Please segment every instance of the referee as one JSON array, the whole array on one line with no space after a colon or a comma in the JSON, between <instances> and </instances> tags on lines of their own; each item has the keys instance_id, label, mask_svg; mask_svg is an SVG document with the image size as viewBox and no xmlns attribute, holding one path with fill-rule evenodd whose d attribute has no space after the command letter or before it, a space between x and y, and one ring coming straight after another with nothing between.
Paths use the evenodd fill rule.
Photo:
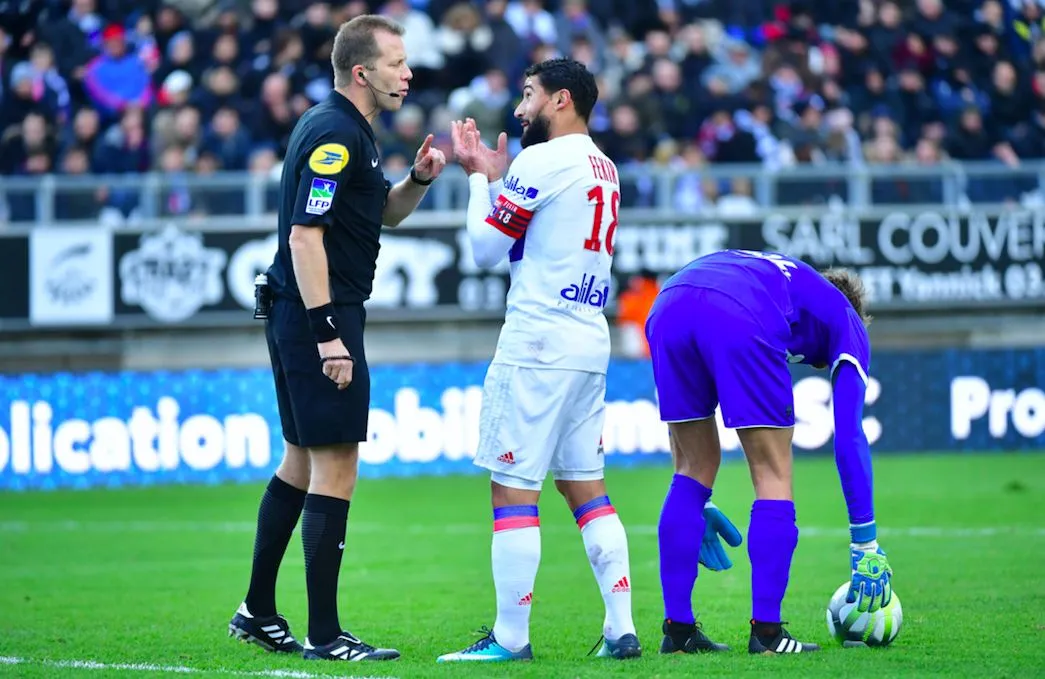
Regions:
<instances>
[{"instance_id":1,"label":"referee","mask_svg":"<svg viewBox=\"0 0 1045 679\"><path fill-rule=\"evenodd\" d=\"M366 440L371 385L363 345L365 303L372 290L382 225L396 226L414 210L447 162L442 152L431 147L431 134L422 143L408 178L393 187L383 176L379 152L371 124L380 112L400 109L413 74L406 63L402 27L385 17L365 14L340 26L331 55L335 91L301 117L291 136L282 174L279 213L278 252L267 274L272 300L266 331L285 446L284 458L260 502L250 583L246 598L229 624L229 634L279 652L303 652L304 658L354 661L398 659L398 650L374 648L343 629L337 611L337 584L345 542L347 515L357 476L358 443ZM276 612L275 587L279 566L301 512L308 604L308 635L302 645L292 637L287 621Z\"/></svg>"}]
</instances>

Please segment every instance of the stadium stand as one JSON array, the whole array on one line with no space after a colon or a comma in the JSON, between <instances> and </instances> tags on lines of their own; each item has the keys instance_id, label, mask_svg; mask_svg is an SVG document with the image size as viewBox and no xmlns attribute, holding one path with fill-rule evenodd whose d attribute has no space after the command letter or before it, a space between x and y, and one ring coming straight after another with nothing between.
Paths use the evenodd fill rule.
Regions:
<instances>
[{"instance_id":1,"label":"stadium stand","mask_svg":"<svg viewBox=\"0 0 1045 679\"><path fill-rule=\"evenodd\" d=\"M86 177L161 173L165 181L153 212L160 216L235 215L245 211L243 192L216 190L185 178L236 172L275 177L294 121L331 88L329 52L337 24L363 12L382 12L404 23L414 79L408 104L379 124L386 172L402 171L426 131L440 133L437 143L448 146L449 119L471 115L491 137L504 128L515 138L520 131L511 114L526 63L563 53L584 61L596 72L603 96L592 118L592 133L622 169L666 168L678 175L669 199L673 208L696 212L713 203L741 215L760 202L748 177L709 177L705 168L754 164L772 172L841 165L855 169L900 163L915 170L935 167L947 159L1018 168L1023 161L1045 157L1045 18L1042 0L791 0L490 0L482 3L445 0L310 2L299 0L45 0L0 3L0 173L33 178L52 174L91 187L56 200L54 219L93 219L103 214L128 216L141 206L142 192L117 181L91 182ZM935 175L906 180L876 178L869 187L872 203L941 203L944 182ZM1035 174L971 180L963 189L972 202L1003 202L1037 186ZM807 180L800 172L786 184L787 204L813 203L835 190L844 196L842 173ZM625 186L624 206L662 205L665 197L640 173ZM32 191L7 194L5 222L34 221L39 206Z\"/></svg>"}]
</instances>

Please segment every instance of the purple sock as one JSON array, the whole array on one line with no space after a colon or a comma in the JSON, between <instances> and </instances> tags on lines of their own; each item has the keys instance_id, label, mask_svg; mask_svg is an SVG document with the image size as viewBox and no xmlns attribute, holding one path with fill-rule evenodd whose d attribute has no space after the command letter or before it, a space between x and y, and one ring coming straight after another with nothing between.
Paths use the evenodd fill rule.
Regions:
<instances>
[{"instance_id":1,"label":"purple sock","mask_svg":"<svg viewBox=\"0 0 1045 679\"><path fill-rule=\"evenodd\" d=\"M681 623L693 623L692 594L698 571L699 552L705 528L703 513L704 506L713 492L697 480L675 473L664 503L659 524L660 569L665 616L669 620Z\"/></svg>"},{"instance_id":2,"label":"purple sock","mask_svg":"<svg viewBox=\"0 0 1045 679\"><path fill-rule=\"evenodd\" d=\"M792 557L798 542L798 532L794 503L788 500L772 500L758 499L753 504L748 534L748 552L752 569L752 617L756 622L781 623L781 605L787 588Z\"/></svg>"}]
</instances>

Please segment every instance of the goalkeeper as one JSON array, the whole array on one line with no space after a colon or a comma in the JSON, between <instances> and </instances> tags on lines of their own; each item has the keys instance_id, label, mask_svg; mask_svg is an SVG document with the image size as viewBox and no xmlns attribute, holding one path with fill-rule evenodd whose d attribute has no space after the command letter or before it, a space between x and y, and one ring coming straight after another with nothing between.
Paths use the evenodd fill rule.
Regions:
<instances>
[{"instance_id":1,"label":"goalkeeper","mask_svg":"<svg viewBox=\"0 0 1045 679\"><path fill-rule=\"evenodd\" d=\"M748 531L748 552L752 568L752 605L749 653L799 653L819 650L819 646L792 638L780 616L798 536L792 486L792 439L795 417L789 363L799 362L830 369L833 393L836 461L849 514L851 583L848 599L864 611L874 611L887 604L892 597L890 567L876 540L870 451L861 424L870 358L864 288L859 278L847 271L831 270L821 274L804 263L779 254L734 250L715 253L693 261L665 283L645 323L662 420L668 423L675 471L659 523L660 563L665 612L663 652L726 651L726 647L707 638L695 620L691 601L698 561L713 570L731 565L718 540L720 534L732 546L740 543L736 530L709 502L722 455L714 413L720 404L725 427L736 429L748 463L756 495Z\"/></svg>"}]
</instances>

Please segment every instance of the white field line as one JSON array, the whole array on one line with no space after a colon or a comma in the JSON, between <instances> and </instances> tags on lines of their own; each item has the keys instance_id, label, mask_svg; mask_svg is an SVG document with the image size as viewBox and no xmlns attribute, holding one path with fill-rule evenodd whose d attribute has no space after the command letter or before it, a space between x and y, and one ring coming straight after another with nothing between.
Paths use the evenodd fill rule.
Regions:
<instances>
[{"instance_id":1,"label":"white field line","mask_svg":"<svg viewBox=\"0 0 1045 679\"><path fill-rule=\"evenodd\" d=\"M146 663L107 663L85 660L43 660L6 656L0 656L0 665L34 665L57 669L144 672L183 674L214 674L243 677L266 677L290 679L326 679L340 675L320 674L296 670L271 670L249 671L214 668L208 669L183 666L161 665ZM369 677L349 677L341 676L341 679L378 679Z\"/></svg>"},{"instance_id":2,"label":"white field line","mask_svg":"<svg viewBox=\"0 0 1045 679\"><path fill-rule=\"evenodd\" d=\"M252 534L255 530L255 522L201 521L149 521L63 520L59 521L0 521L0 533L57 532L120 533L241 533ZM1024 526L990 526L965 528L937 526L913 527L879 527L879 534L884 537L941 538L945 539L987 537L1006 535L1025 537L1045 537L1045 528ZM490 524L483 522L463 524L446 524L439 526L408 525L397 528L398 533L410 535L483 534L491 532ZM837 538L849 536L847 527L800 526L800 536L811 538ZM387 523L354 522L349 520L348 533L385 533L390 529ZM656 535L657 525L626 524L627 533L639 535ZM541 526L544 532L573 532L577 528L567 525Z\"/></svg>"}]
</instances>

